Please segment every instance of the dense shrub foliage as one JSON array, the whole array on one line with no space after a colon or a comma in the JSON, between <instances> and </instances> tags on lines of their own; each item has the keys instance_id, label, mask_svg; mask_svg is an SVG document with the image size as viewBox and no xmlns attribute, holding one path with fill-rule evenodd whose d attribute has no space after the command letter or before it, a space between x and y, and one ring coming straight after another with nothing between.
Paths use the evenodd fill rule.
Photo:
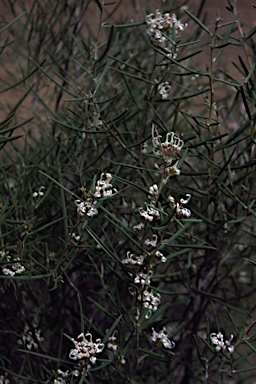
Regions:
<instances>
[{"instance_id":1,"label":"dense shrub foliage","mask_svg":"<svg viewBox=\"0 0 256 384\"><path fill-rule=\"evenodd\" d=\"M0 31L1 45L1 100L0 261L0 383L148 383L174 384L205 383L249 383L255 376L255 262L256 192L255 105L256 101L255 40L256 27L239 18L239 4L231 0L227 2L228 15L225 19L216 11L215 22L204 22L205 1L201 2L196 13L192 13L186 1L156 3L140 1L144 14L134 5L134 19L119 18L118 2L107 4L100 0L44 1L2 0L9 18L1 17Z\"/></svg>"}]
</instances>

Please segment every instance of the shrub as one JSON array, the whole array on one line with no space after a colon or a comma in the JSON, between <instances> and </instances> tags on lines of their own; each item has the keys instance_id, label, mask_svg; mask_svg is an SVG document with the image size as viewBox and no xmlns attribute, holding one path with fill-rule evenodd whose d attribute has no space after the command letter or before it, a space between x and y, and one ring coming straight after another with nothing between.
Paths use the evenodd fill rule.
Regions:
<instances>
[{"instance_id":1,"label":"shrub","mask_svg":"<svg viewBox=\"0 0 256 384\"><path fill-rule=\"evenodd\" d=\"M248 383L255 375L254 353L255 349L255 204L255 28L242 23L235 1L227 1L229 17L223 21L218 13L214 25L207 25L203 17L204 1L195 16L184 4L173 6L165 2L158 10L150 8L152 2L145 3L145 17L134 12L134 20L118 20L118 7L98 1L42 2L35 0L30 5L22 1L4 3L13 20L1 22L2 94L6 95L3 118L0 124L2 157L0 193L1 243L0 257L1 269L1 314L0 381L4 383L205 383ZM92 13L98 20L98 26L87 24ZM229 52L235 52L233 62L228 62Z\"/></svg>"}]
</instances>

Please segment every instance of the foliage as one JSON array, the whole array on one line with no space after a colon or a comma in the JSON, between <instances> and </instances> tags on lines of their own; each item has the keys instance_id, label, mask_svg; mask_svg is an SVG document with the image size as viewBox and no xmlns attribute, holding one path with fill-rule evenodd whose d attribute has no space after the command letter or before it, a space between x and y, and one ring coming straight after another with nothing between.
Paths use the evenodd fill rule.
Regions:
<instances>
[{"instance_id":1,"label":"foliage","mask_svg":"<svg viewBox=\"0 0 256 384\"><path fill-rule=\"evenodd\" d=\"M85 1L30 2L6 0L5 5L12 17L11 21L1 20L1 92L6 101L1 107L5 114L1 122L0 247L1 314L0 331L0 382L7 383L206 383L248 383L255 375L255 225L255 108L256 96L254 28L242 22L235 1L228 1L229 18L224 21L218 13L214 25L206 25L204 18L204 0L194 15L184 2L167 1L152 10L152 2L143 2L146 17L137 13L134 4L134 20L118 20L118 4L105 4L99 0ZM235 51L234 61L225 66L231 51ZM88 23L93 14L98 26Z\"/></svg>"}]
</instances>

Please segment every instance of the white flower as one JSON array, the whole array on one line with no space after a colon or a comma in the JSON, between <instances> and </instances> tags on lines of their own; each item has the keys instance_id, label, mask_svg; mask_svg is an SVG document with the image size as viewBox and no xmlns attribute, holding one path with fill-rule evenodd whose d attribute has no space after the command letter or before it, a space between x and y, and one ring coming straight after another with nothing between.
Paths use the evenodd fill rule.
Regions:
<instances>
[{"instance_id":1,"label":"white flower","mask_svg":"<svg viewBox=\"0 0 256 384\"><path fill-rule=\"evenodd\" d=\"M151 187L150 185L148 199L150 200L153 205L155 205L159 195L159 192L157 184L153 184Z\"/></svg>"},{"instance_id":2,"label":"white flower","mask_svg":"<svg viewBox=\"0 0 256 384\"><path fill-rule=\"evenodd\" d=\"M138 296L138 300L141 301L142 301L144 309L148 309L148 311L145 317L148 319L152 314L152 312L155 312L160 304L161 300L161 295L158 293L154 294L152 290L150 292L146 290L144 290L142 294Z\"/></svg>"},{"instance_id":3,"label":"white flower","mask_svg":"<svg viewBox=\"0 0 256 384\"><path fill-rule=\"evenodd\" d=\"M150 280L153 274L153 271L151 270L148 272L144 272L146 273L141 272L136 275L134 281L135 284L139 284L141 286L148 285L150 284Z\"/></svg>"},{"instance_id":4,"label":"white flower","mask_svg":"<svg viewBox=\"0 0 256 384\"><path fill-rule=\"evenodd\" d=\"M104 344L102 342L101 344L101 339L97 339L95 343L92 340L92 334L88 332L86 334L82 333L76 338L78 339L82 339L81 341L77 341L72 338L72 340L75 346L75 348L71 350L69 354L69 358L76 360L85 359L83 360L89 361L93 364L97 363L96 362L96 354L101 353L104 348Z\"/></svg>"},{"instance_id":5,"label":"white flower","mask_svg":"<svg viewBox=\"0 0 256 384\"><path fill-rule=\"evenodd\" d=\"M10 384L10 382L8 378L7 377L7 373L4 374L6 375L0 375L0 384Z\"/></svg>"},{"instance_id":6,"label":"white flower","mask_svg":"<svg viewBox=\"0 0 256 384\"><path fill-rule=\"evenodd\" d=\"M178 217L182 217L183 219L183 217L188 218L191 216L191 211L189 209L185 208L181 207L183 208L180 208L176 210L176 214Z\"/></svg>"},{"instance_id":7,"label":"white flower","mask_svg":"<svg viewBox=\"0 0 256 384\"><path fill-rule=\"evenodd\" d=\"M157 88L160 95L162 99L162 100L166 100L166 99L170 98L171 84L170 86L169 82L162 82L164 83L160 83Z\"/></svg>"},{"instance_id":8,"label":"white flower","mask_svg":"<svg viewBox=\"0 0 256 384\"><path fill-rule=\"evenodd\" d=\"M9 264L6 264L2 265L2 270L3 274L11 276L13 276L16 274L20 274L24 272L25 271L25 267L20 263L20 258L12 259L10 255L6 254L6 259L8 263ZM5 253L4 250L3 252L2 250L1 252L4 257Z\"/></svg>"},{"instance_id":9,"label":"white flower","mask_svg":"<svg viewBox=\"0 0 256 384\"><path fill-rule=\"evenodd\" d=\"M164 143L161 143L162 151L164 155L164 157L169 158L171 157L173 153L178 152L180 152L183 146L184 142L173 132L168 132L166 136L166 139Z\"/></svg>"},{"instance_id":10,"label":"white flower","mask_svg":"<svg viewBox=\"0 0 256 384\"><path fill-rule=\"evenodd\" d=\"M93 206L96 204L96 201L95 201L90 198L89 198L85 201L75 200L75 203L77 207L77 213L82 217L86 215L90 217L92 217L98 214L98 210Z\"/></svg>"},{"instance_id":11,"label":"white flower","mask_svg":"<svg viewBox=\"0 0 256 384\"><path fill-rule=\"evenodd\" d=\"M159 10L156 10L156 15L155 17L153 13L146 15L146 20L152 31L156 31L163 32L167 34L169 33L171 36L173 27L174 26L177 31L180 32L184 30L187 26L187 24L183 24L179 21L177 19L176 15L167 13L162 14Z\"/></svg>"},{"instance_id":12,"label":"white flower","mask_svg":"<svg viewBox=\"0 0 256 384\"><path fill-rule=\"evenodd\" d=\"M108 338L107 347L109 349L113 351L113 352L117 351L118 347L117 340L116 334L117 336L117 330L115 330L113 334L113 335Z\"/></svg>"},{"instance_id":13,"label":"white flower","mask_svg":"<svg viewBox=\"0 0 256 384\"><path fill-rule=\"evenodd\" d=\"M215 351L218 352L222 351L223 353L227 349L229 353L233 353L234 351L234 346L232 345L231 344L232 341L234 336L232 334L229 340L225 340L224 342L224 337L222 333L220 332L216 333L211 333L210 336L211 343L215 346Z\"/></svg>"},{"instance_id":14,"label":"white flower","mask_svg":"<svg viewBox=\"0 0 256 384\"><path fill-rule=\"evenodd\" d=\"M162 136L158 132L153 123L152 128L152 137L153 151L154 155L163 160L163 164L160 166L157 164L154 165L163 176L163 181L165 185L171 176L176 176L180 175L180 171L177 167L179 160L174 163L177 152L178 154L182 149L184 142L173 132L168 132L164 142L162 142Z\"/></svg>"},{"instance_id":15,"label":"white flower","mask_svg":"<svg viewBox=\"0 0 256 384\"><path fill-rule=\"evenodd\" d=\"M162 137L158 132L154 125L152 127L152 138L153 150L154 154L158 157L162 157L165 163L165 166L172 166L173 156L176 153L180 152L184 144L183 140L182 140L173 132L168 132L165 140L162 144L161 139ZM177 163L174 166L176 167Z\"/></svg>"},{"instance_id":16,"label":"white flower","mask_svg":"<svg viewBox=\"0 0 256 384\"><path fill-rule=\"evenodd\" d=\"M135 255L133 254L129 251L127 251L127 256L122 262L124 265L128 264L132 267L135 266L139 266L143 265L144 261L144 256L142 255Z\"/></svg>"},{"instance_id":17,"label":"white flower","mask_svg":"<svg viewBox=\"0 0 256 384\"><path fill-rule=\"evenodd\" d=\"M177 48L172 44L173 38L173 34L174 28L177 35L184 30L187 26L187 24L182 24L177 18L175 14L164 13L163 15L159 10L156 10L156 16L152 13L146 16L146 21L148 26L147 31L151 41L155 44L161 46L164 50L168 52L168 56L175 58L177 55Z\"/></svg>"},{"instance_id":18,"label":"white flower","mask_svg":"<svg viewBox=\"0 0 256 384\"><path fill-rule=\"evenodd\" d=\"M190 194L186 194L186 199L181 198L180 201L181 204L184 205L182 204L187 204L189 201L191 197L191 195Z\"/></svg>"},{"instance_id":19,"label":"white flower","mask_svg":"<svg viewBox=\"0 0 256 384\"><path fill-rule=\"evenodd\" d=\"M180 169L177 168L178 162L178 160L176 163L170 166L165 167L164 170L164 183L166 183L169 178L173 176L179 176L180 174Z\"/></svg>"},{"instance_id":20,"label":"white flower","mask_svg":"<svg viewBox=\"0 0 256 384\"><path fill-rule=\"evenodd\" d=\"M134 226L133 225L133 229L140 232L142 229L143 231L144 225L143 223L140 223L138 224Z\"/></svg>"},{"instance_id":21,"label":"white flower","mask_svg":"<svg viewBox=\"0 0 256 384\"><path fill-rule=\"evenodd\" d=\"M175 343L172 341L170 341L166 332L166 328L164 326L163 329L159 332L157 333L152 327L152 330L153 332L151 337L152 341L156 343L157 345L162 344L165 348L170 349L174 348L175 347Z\"/></svg>"},{"instance_id":22,"label":"white flower","mask_svg":"<svg viewBox=\"0 0 256 384\"><path fill-rule=\"evenodd\" d=\"M147 210L146 211L141 207L140 206L139 211L140 215L150 222L151 222L155 219L156 220L160 218L160 216L159 211L149 206L147 206Z\"/></svg>"},{"instance_id":23,"label":"white flower","mask_svg":"<svg viewBox=\"0 0 256 384\"><path fill-rule=\"evenodd\" d=\"M38 192L33 192L33 195L32 195L34 198L41 197L44 195L43 189L44 191L45 187L46 186L42 186L40 187Z\"/></svg>"},{"instance_id":24,"label":"white flower","mask_svg":"<svg viewBox=\"0 0 256 384\"><path fill-rule=\"evenodd\" d=\"M141 151L143 154L147 154L148 150L148 145L145 141L145 143L143 143Z\"/></svg>"},{"instance_id":25,"label":"white flower","mask_svg":"<svg viewBox=\"0 0 256 384\"><path fill-rule=\"evenodd\" d=\"M157 244L157 241L158 239L156 234L152 234L152 236L151 241L149 238L145 240L145 243L144 244L150 247L156 248Z\"/></svg>"},{"instance_id":26,"label":"white flower","mask_svg":"<svg viewBox=\"0 0 256 384\"><path fill-rule=\"evenodd\" d=\"M59 369L58 370L58 377L54 379L54 384L66 384L66 379L68 376L69 372L68 370L65 372L64 372Z\"/></svg>"},{"instance_id":27,"label":"white flower","mask_svg":"<svg viewBox=\"0 0 256 384\"><path fill-rule=\"evenodd\" d=\"M112 196L112 194L117 192L117 191L110 183L111 179L112 181L112 175L109 173L105 173L107 174L102 173L100 178L101 179L97 181L97 184L95 188L94 197L98 198L103 197L108 197ZM105 181L104 179L105 177Z\"/></svg>"},{"instance_id":28,"label":"white flower","mask_svg":"<svg viewBox=\"0 0 256 384\"><path fill-rule=\"evenodd\" d=\"M82 238L81 237L80 235L76 235L76 233L72 232L73 233L69 233L69 236L74 240L72 241L78 242L80 242L78 241Z\"/></svg>"},{"instance_id":29,"label":"white flower","mask_svg":"<svg viewBox=\"0 0 256 384\"><path fill-rule=\"evenodd\" d=\"M22 334L22 340L18 340L17 343L21 345L23 345L23 344L30 350L33 348L38 349L38 342L40 342L44 340L44 338L39 334L41 334L41 330L38 329L30 330L28 326L26 325Z\"/></svg>"},{"instance_id":30,"label":"white flower","mask_svg":"<svg viewBox=\"0 0 256 384\"><path fill-rule=\"evenodd\" d=\"M98 214L98 210L94 207L97 203L98 202L94 199L96 198L105 197L109 197L113 195L113 193L117 193L117 190L112 187L112 184L110 184L112 177L110 173L102 173L100 179L97 181L94 193L88 192L90 193L85 193L86 191L85 187L81 187L81 191L83 191L86 196L85 201L75 200L75 203L77 207L77 212L79 216L83 217L86 215L90 217L92 217Z\"/></svg>"},{"instance_id":31,"label":"white flower","mask_svg":"<svg viewBox=\"0 0 256 384\"><path fill-rule=\"evenodd\" d=\"M168 260L167 259L160 251L156 251L155 256L156 258L161 260L162 263L164 263Z\"/></svg>"},{"instance_id":32,"label":"white flower","mask_svg":"<svg viewBox=\"0 0 256 384\"><path fill-rule=\"evenodd\" d=\"M188 203L191 197L191 195L190 194L186 194L186 199L180 199L180 201L179 202L175 202L175 200L172 195L168 197L169 203L172 210L175 210L175 213L177 217L185 218L189 218L191 215L191 211L183 206L183 205Z\"/></svg>"}]
</instances>

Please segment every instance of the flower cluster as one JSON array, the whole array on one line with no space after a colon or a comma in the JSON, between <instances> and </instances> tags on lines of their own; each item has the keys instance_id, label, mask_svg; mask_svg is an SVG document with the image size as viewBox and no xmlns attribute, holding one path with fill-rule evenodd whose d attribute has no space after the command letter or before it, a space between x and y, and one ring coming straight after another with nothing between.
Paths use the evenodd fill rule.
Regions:
<instances>
[{"instance_id":1,"label":"flower cluster","mask_svg":"<svg viewBox=\"0 0 256 384\"><path fill-rule=\"evenodd\" d=\"M160 260L161 260L162 263L165 263L167 260L165 256L158 250L153 250L157 247L157 243L158 239L156 234L153 234L151 238L152 239L146 239L144 243L146 247L146 250L149 254L151 251L151 256L153 256L153 262Z\"/></svg>"},{"instance_id":2,"label":"flower cluster","mask_svg":"<svg viewBox=\"0 0 256 384\"><path fill-rule=\"evenodd\" d=\"M131 268L136 270L143 266L148 258L151 257L151 261L156 262L160 260L164 264L168 259L158 250L156 250L157 244L158 239L156 234L153 234L151 240L150 238L146 239L144 243L146 247L145 254L136 255L127 250L126 257L122 262L124 265L128 265ZM139 284L144 285L150 283L150 278L154 271L150 271L147 273L142 271L136 275L134 282L135 284Z\"/></svg>"},{"instance_id":3,"label":"flower cluster","mask_svg":"<svg viewBox=\"0 0 256 384\"><path fill-rule=\"evenodd\" d=\"M151 187L150 185L148 199L150 200L153 205L155 205L159 196L159 192L157 184L153 184Z\"/></svg>"},{"instance_id":4,"label":"flower cluster","mask_svg":"<svg viewBox=\"0 0 256 384\"><path fill-rule=\"evenodd\" d=\"M113 195L113 193L116 193L117 191L110 183L110 182L112 179L112 177L110 173L105 173L107 174L102 173L100 178L97 182L94 193L94 197L98 198L103 197L109 197ZM105 177L105 181L104 179Z\"/></svg>"},{"instance_id":5,"label":"flower cluster","mask_svg":"<svg viewBox=\"0 0 256 384\"><path fill-rule=\"evenodd\" d=\"M112 335L108 339L107 344L106 346L108 350L107 352L111 359L113 359L113 355L117 358L118 362L125 366L126 362L126 361L124 357L120 352L121 352L119 348L118 341L118 331L115 329ZM110 331L107 328L106 332Z\"/></svg>"},{"instance_id":6,"label":"flower cluster","mask_svg":"<svg viewBox=\"0 0 256 384\"><path fill-rule=\"evenodd\" d=\"M132 286L129 288L130 294L137 297L138 302L141 302L140 307L147 309L145 317L148 319L152 314L154 312L157 310L161 300L161 297L159 293L154 294L154 292L149 290L149 286L151 282L151 278L153 275L153 267L155 263L161 261L162 263L166 262L167 258L159 251L158 239L157 235L153 233L150 238L144 239L144 245L145 245L143 254L135 255L129 251L127 253L127 257L121 262L125 265L127 265L135 272L128 274L133 278L133 282L137 287ZM144 228L144 224L137 224L134 228L138 233ZM136 318L138 319L140 315L140 310L137 306L137 314ZM150 265L151 268L147 267Z\"/></svg>"},{"instance_id":7,"label":"flower cluster","mask_svg":"<svg viewBox=\"0 0 256 384\"><path fill-rule=\"evenodd\" d=\"M149 285L150 283L151 276L153 275L153 271L151 269L149 272L145 271L143 271L137 274L134 279L134 283L137 284L143 288L145 285Z\"/></svg>"},{"instance_id":8,"label":"flower cluster","mask_svg":"<svg viewBox=\"0 0 256 384\"><path fill-rule=\"evenodd\" d=\"M140 206L139 211L140 215L150 222L151 222L160 218L160 214L158 210L154 208L157 202L159 196L159 192L157 184L155 184L151 186L150 185L148 198L150 201L150 205L147 205L146 210L145 210L141 207Z\"/></svg>"},{"instance_id":9,"label":"flower cluster","mask_svg":"<svg viewBox=\"0 0 256 384\"><path fill-rule=\"evenodd\" d=\"M225 340L224 342L224 337L222 333L220 332L216 333L211 333L210 336L211 343L214 345L216 353L217 352L221 352L219 351L225 352L227 349L230 354L234 352L234 346L232 345L231 344L232 341L234 336L232 334L229 340Z\"/></svg>"},{"instance_id":10,"label":"flower cluster","mask_svg":"<svg viewBox=\"0 0 256 384\"><path fill-rule=\"evenodd\" d=\"M170 98L171 84L170 86L169 82L163 82L158 85L157 89L162 100L165 100Z\"/></svg>"},{"instance_id":11,"label":"flower cluster","mask_svg":"<svg viewBox=\"0 0 256 384\"><path fill-rule=\"evenodd\" d=\"M149 283L150 285L150 280L153 274L153 270L148 271L150 272L144 271L143 271L137 274L134 279L134 284L138 285L139 289L139 293L137 293L137 300L142 303L142 307L147 310L146 312L145 319L149 319L153 312L157 310L159 305L161 301L161 295L158 293L154 294L153 290L149 291L148 288ZM132 295L136 295L136 291L131 287L130 292ZM138 320L140 315L140 311L138 307L137 308L137 314L136 319Z\"/></svg>"},{"instance_id":12,"label":"flower cluster","mask_svg":"<svg viewBox=\"0 0 256 384\"><path fill-rule=\"evenodd\" d=\"M151 222L160 218L160 214L158 210L157 210L151 206L147 206L145 211L141 206L139 209L139 211L140 215L150 222Z\"/></svg>"},{"instance_id":13,"label":"flower cluster","mask_svg":"<svg viewBox=\"0 0 256 384\"><path fill-rule=\"evenodd\" d=\"M173 38L174 32L179 35L187 26L187 24L182 24L177 18L175 14L164 13L163 15L159 10L156 10L156 16L152 13L146 16L146 21L148 26L147 31L148 34L152 43L156 44L162 48L167 52L167 55L174 58L177 57L177 49L173 43Z\"/></svg>"},{"instance_id":14,"label":"flower cluster","mask_svg":"<svg viewBox=\"0 0 256 384\"><path fill-rule=\"evenodd\" d=\"M175 202L175 199L171 196L168 197L169 202L170 206L175 213L176 216L182 218L189 218L191 215L191 211L185 207L182 206L186 204L190 201L191 196L190 194L186 194L186 199L180 199L180 201L179 202Z\"/></svg>"},{"instance_id":15,"label":"flower cluster","mask_svg":"<svg viewBox=\"0 0 256 384\"><path fill-rule=\"evenodd\" d=\"M66 378L68 377L69 373L69 371L63 372L62 370L58 369L58 375L54 380L54 384L66 384Z\"/></svg>"},{"instance_id":16,"label":"flower cluster","mask_svg":"<svg viewBox=\"0 0 256 384\"><path fill-rule=\"evenodd\" d=\"M136 255L129 251L127 253L127 257L123 260L123 264L129 266L134 272L128 271L133 280L129 290L131 295L136 296L137 302L135 319L139 320L143 308L146 320L157 310L161 300L161 295L153 291L150 286L152 277L154 272L154 266L160 262L164 263L168 260L161 251L161 245L158 244L158 237L156 233L151 233L151 237L145 239L145 228L144 224L140 223L133 227L143 246L143 251L140 255ZM166 134L165 141L161 141L162 137L153 124L152 129L152 134L153 154L161 161L160 165L154 164L162 176L160 182L149 187L148 202L145 202L146 209L139 207L139 214L150 223L160 218L160 214L166 214L161 207L157 207L161 189L170 177L175 175L179 175L180 171L177 167L178 163L177 159L177 154L182 150L184 143L173 131ZM168 199L172 210L177 217L190 217L191 213L184 205L187 204L191 196L188 193L185 198L176 202L171 195ZM155 331L152 337L157 343L161 343L167 348L172 349L175 344L168 340L164 329L158 335ZM146 231L153 228L155 227L147 226Z\"/></svg>"},{"instance_id":17,"label":"flower cluster","mask_svg":"<svg viewBox=\"0 0 256 384\"><path fill-rule=\"evenodd\" d=\"M152 314L152 312L155 312L160 304L161 300L161 295L158 293L154 294L154 292L152 291L145 290L141 293L143 294L138 295L137 299L142 302L143 308L147 309L148 310L145 316L146 319L150 318L150 317Z\"/></svg>"},{"instance_id":18,"label":"flower cluster","mask_svg":"<svg viewBox=\"0 0 256 384\"><path fill-rule=\"evenodd\" d=\"M77 377L86 376L91 368L90 363L95 364L97 360L96 355L102 352L106 345L101 342L101 339L97 339L96 342L93 342L91 333L87 332L86 334L82 333L78 336L76 340L72 338L71 339L75 346L75 348L70 350L69 358L74 360L78 360L78 364L75 366L73 371L68 370L65 372L59 369L54 380L54 384L67 384L67 380L68 376ZM107 347L109 351L115 352L118 350L117 335L117 330L115 330L113 334L108 339Z\"/></svg>"},{"instance_id":19,"label":"flower cluster","mask_svg":"<svg viewBox=\"0 0 256 384\"><path fill-rule=\"evenodd\" d=\"M146 258L142 255L135 255L129 251L127 251L127 257L121 262L125 265L129 265L131 267L136 267L140 266L144 264L144 259Z\"/></svg>"},{"instance_id":20,"label":"flower cluster","mask_svg":"<svg viewBox=\"0 0 256 384\"><path fill-rule=\"evenodd\" d=\"M166 332L166 328L164 326L163 329L159 332L157 333L152 327L152 334L151 338L153 342L155 342L157 346L163 346L168 349L171 349L175 347L175 343L174 342L169 340L168 335Z\"/></svg>"},{"instance_id":21,"label":"flower cluster","mask_svg":"<svg viewBox=\"0 0 256 384\"><path fill-rule=\"evenodd\" d=\"M25 345L28 350L30 350L33 348L38 349L38 342L40 342L44 340L44 338L39 334L41 334L41 330L36 329L32 330L31 331L27 325L26 325L23 332L21 337L22 339L23 340L18 340L18 344L23 345Z\"/></svg>"},{"instance_id":22,"label":"flower cluster","mask_svg":"<svg viewBox=\"0 0 256 384\"><path fill-rule=\"evenodd\" d=\"M154 125L152 127L152 135L153 153L158 157L163 158L164 161L166 165L170 166L172 164L173 160L173 155L180 152L184 144L183 140L182 140L173 132L168 132L165 140L162 144L161 139L162 137L158 132Z\"/></svg>"},{"instance_id":23,"label":"flower cluster","mask_svg":"<svg viewBox=\"0 0 256 384\"><path fill-rule=\"evenodd\" d=\"M77 213L78 213L80 217L84 217L86 214L88 217L92 217L98 214L98 210L93 206L96 205L96 201L95 201L91 198L87 198L87 200L85 201L75 200L75 203L77 207Z\"/></svg>"},{"instance_id":24,"label":"flower cluster","mask_svg":"<svg viewBox=\"0 0 256 384\"><path fill-rule=\"evenodd\" d=\"M10 384L10 380L6 377L8 375L6 374L4 375L0 375L0 384Z\"/></svg>"},{"instance_id":25,"label":"flower cluster","mask_svg":"<svg viewBox=\"0 0 256 384\"><path fill-rule=\"evenodd\" d=\"M92 340L92 334L88 332L86 334L82 333L77 337L77 339L81 339L81 341L77 341L72 338L72 340L75 346L75 348L71 350L69 354L69 358L76 360L80 360L82 359L87 361L85 362L90 362L93 364L97 363L96 362L96 357L95 355L102 352L105 346L102 342L101 344L101 339L97 339L95 343Z\"/></svg>"},{"instance_id":26,"label":"flower cluster","mask_svg":"<svg viewBox=\"0 0 256 384\"><path fill-rule=\"evenodd\" d=\"M90 193L86 193L86 189L83 187L80 189L85 193L86 197L85 201L78 200L74 200L77 207L77 212L80 217L89 216L87 217L92 217L98 214L98 210L94 207L97 203L97 198L106 197L110 197L115 193L118 191L109 183L112 179L112 177L110 173L105 173L107 174L102 173L100 178L96 183L95 189L93 193L89 192Z\"/></svg>"},{"instance_id":27,"label":"flower cluster","mask_svg":"<svg viewBox=\"0 0 256 384\"><path fill-rule=\"evenodd\" d=\"M180 170L177 168L178 162L177 160L174 164L176 154L180 152L184 144L183 140L182 140L173 132L168 132L164 142L161 141L162 137L158 132L154 125L152 127L152 137L153 151L154 155L163 160L163 164L159 167L156 163L155 167L162 173L163 177L164 184L166 184L169 178L173 176L177 176L180 174Z\"/></svg>"},{"instance_id":28,"label":"flower cluster","mask_svg":"<svg viewBox=\"0 0 256 384\"><path fill-rule=\"evenodd\" d=\"M152 136L153 152L156 157L162 159L162 165L155 164L155 166L162 175L162 180L163 184L166 184L170 177L175 176L180 174L180 171L177 167L179 161L175 161L176 154L180 152L184 144L183 140L182 140L173 132L168 132L164 142L161 141L162 137L158 132L158 131L153 124L152 129ZM159 196L160 191L157 184L153 184L149 189L149 193L148 198L151 203L145 203L146 209L141 208L140 206L139 211L140 215L150 222L151 222L160 218L160 213L156 206ZM175 205L177 216L187 216L189 211L184 208L178 203Z\"/></svg>"},{"instance_id":29,"label":"flower cluster","mask_svg":"<svg viewBox=\"0 0 256 384\"><path fill-rule=\"evenodd\" d=\"M0 257L2 257L6 256L6 261L9 263L7 264L2 265L2 270L3 274L11 276L13 276L16 274L20 274L24 272L25 271L25 267L20 263L20 258L17 258L12 260L11 256L7 254L3 251L0 251Z\"/></svg>"}]
</instances>

